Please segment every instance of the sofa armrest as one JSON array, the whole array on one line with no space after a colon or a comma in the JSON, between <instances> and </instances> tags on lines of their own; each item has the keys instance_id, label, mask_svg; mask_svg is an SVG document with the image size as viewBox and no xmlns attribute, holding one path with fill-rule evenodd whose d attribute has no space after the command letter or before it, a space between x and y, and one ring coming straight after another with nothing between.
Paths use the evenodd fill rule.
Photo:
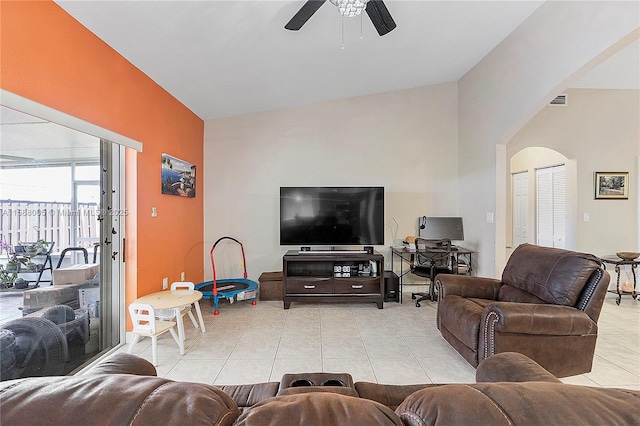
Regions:
<instances>
[{"instance_id":1,"label":"sofa armrest","mask_svg":"<svg viewBox=\"0 0 640 426\"><path fill-rule=\"evenodd\" d=\"M478 298L492 300L496 300L499 290L503 283L498 279L447 274L440 274L436 277L435 282L440 300L448 295L456 295L467 298Z\"/></svg>"},{"instance_id":2,"label":"sofa armrest","mask_svg":"<svg viewBox=\"0 0 640 426\"><path fill-rule=\"evenodd\" d=\"M102 374L95 376L87 375L36 377L0 382L1 405L0 425L75 425L79 424L100 425L179 425L183 424L232 426L240 414L240 410L229 396L215 387L199 383L173 381L169 379L128 374Z\"/></svg>"},{"instance_id":3,"label":"sofa armrest","mask_svg":"<svg viewBox=\"0 0 640 426\"><path fill-rule=\"evenodd\" d=\"M86 375L113 374L131 374L143 376L157 376L156 370L152 363L140 357L126 353L116 353L100 361L92 368L87 371Z\"/></svg>"},{"instance_id":4,"label":"sofa armrest","mask_svg":"<svg viewBox=\"0 0 640 426\"><path fill-rule=\"evenodd\" d=\"M572 307L556 305L506 302L495 302L485 307L481 324L483 329L487 331L536 335L548 335L575 336L595 334L597 330L597 326L589 316L584 312Z\"/></svg>"},{"instance_id":5,"label":"sofa armrest","mask_svg":"<svg viewBox=\"0 0 640 426\"><path fill-rule=\"evenodd\" d=\"M476 372L476 382L519 382L538 381L558 383L563 383L559 379L530 358L522 354L515 352L504 352L489 357L483 360L478 366Z\"/></svg>"}]
</instances>

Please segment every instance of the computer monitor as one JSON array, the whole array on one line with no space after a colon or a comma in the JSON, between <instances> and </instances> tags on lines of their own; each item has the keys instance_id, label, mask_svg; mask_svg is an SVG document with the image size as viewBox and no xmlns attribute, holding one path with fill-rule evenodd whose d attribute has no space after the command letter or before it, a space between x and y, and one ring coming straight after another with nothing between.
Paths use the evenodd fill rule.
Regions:
<instances>
[{"instance_id":1,"label":"computer monitor","mask_svg":"<svg viewBox=\"0 0 640 426\"><path fill-rule=\"evenodd\" d=\"M435 240L448 239L454 241L464 241L463 222L461 217L423 217L420 222L419 236L428 240Z\"/></svg>"}]
</instances>

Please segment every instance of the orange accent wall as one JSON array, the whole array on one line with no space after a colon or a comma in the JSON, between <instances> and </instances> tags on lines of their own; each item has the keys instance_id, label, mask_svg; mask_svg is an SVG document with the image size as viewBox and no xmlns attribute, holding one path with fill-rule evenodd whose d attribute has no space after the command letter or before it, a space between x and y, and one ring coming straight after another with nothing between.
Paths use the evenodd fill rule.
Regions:
<instances>
[{"instance_id":1,"label":"orange accent wall","mask_svg":"<svg viewBox=\"0 0 640 426\"><path fill-rule=\"evenodd\" d=\"M78 22L52 1L3 1L0 6L0 85L3 89L142 142L143 153L127 152L127 208L131 214L127 217L127 303L139 296L162 289L162 277L168 277L170 282L179 280L181 271L186 273L186 279L197 283L203 280L203 191L202 182L204 122L147 76ZM161 153L167 153L196 165L196 195L194 199L161 194ZM151 207L157 207L158 217L151 218Z\"/></svg>"}]
</instances>

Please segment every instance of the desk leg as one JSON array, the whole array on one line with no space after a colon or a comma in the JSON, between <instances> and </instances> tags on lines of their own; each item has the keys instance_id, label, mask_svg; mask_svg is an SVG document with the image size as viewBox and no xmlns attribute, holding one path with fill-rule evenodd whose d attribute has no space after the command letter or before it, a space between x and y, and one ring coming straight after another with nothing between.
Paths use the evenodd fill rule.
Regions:
<instances>
[{"instance_id":1,"label":"desk leg","mask_svg":"<svg viewBox=\"0 0 640 426\"><path fill-rule=\"evenodd\" d=\"M400 259L400 277L399 281L400 301L401 305L403 302L403 279L404 275L403 268L403 260L401 256Z\"/></svg>"},{"instance_id":2,"label":"desk leg","mask_svg":"<svg viewBox=\"0 0 640 426\"><path fill-rule=\"evenodd\" d=\"M175 309L175 314L178 331L178 343L181 355L185 355L185 349L184 345L185 337L184 324L182 316L180 311L180 307Z\"/></svg>"},{"instance_id":3,"label":"desk leg","mask_svg":"<svg viewBox=\"0 0 640 426\"><path fill-rule=\"evenodd\" d=\"M399 255L400 266L399 283L399 303L402 304L403 290L403 259L401 255ZM392 259L391 268L393 272L395 268L395 255L393 249L391 251Z\"/></svg>"},{"instance_id":4,"label":"desk leg","mask_svg":"<svg viewBox=\"0 0 640 426\"><path fill-rule=\"evenodd\" d=\"M205 326L202 315L199 303L197 300L195 303L194 303L198 319L202 333L205 333L206 331Z\"/></svg>"}]
</instances>

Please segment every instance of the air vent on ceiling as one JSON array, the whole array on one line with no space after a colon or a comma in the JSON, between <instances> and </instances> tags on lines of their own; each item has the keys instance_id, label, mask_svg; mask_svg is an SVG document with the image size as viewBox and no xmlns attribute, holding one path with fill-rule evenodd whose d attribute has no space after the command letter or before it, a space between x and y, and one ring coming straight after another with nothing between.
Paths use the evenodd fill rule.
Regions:
<instances>
[{"instance_id":1,"label":"air vent on ceiling","mask_svg":"<svg viewBox=\"0 0 640 426\"><path fill-rule=\"evenodd\" d=\"M568 102L568 96L565 94L560 94L549 103L548 106L567 106Z\"/></svg>"}]
</instances>

